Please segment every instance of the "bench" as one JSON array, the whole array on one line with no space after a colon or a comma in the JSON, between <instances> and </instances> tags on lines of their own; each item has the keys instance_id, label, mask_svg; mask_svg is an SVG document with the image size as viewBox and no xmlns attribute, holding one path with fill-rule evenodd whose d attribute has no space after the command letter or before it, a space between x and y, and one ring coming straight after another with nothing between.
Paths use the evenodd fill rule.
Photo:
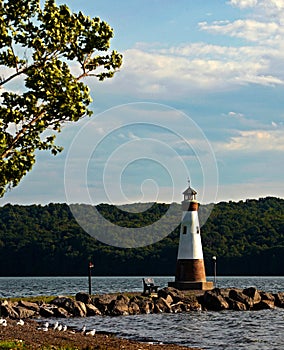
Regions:
<instances>
[{"instance_id":1,"label":"bench","mask_svg":"<svg viewBox=\"0 0 284 350\"><path fill-rule=\"evenodd\" d=\"M149 295L153 293L157 293L158 287L160 286L156 285L155 284L153 278L144 278L142 279L143 283L143 293L144 295L149 294Z\"/></svg>"}]
</instances>

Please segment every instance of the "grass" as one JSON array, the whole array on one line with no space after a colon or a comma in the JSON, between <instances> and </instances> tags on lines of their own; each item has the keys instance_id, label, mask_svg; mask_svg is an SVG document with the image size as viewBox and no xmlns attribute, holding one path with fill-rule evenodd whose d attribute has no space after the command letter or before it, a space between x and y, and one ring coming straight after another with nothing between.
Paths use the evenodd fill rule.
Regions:
<instances>
[{"instance_id":1,"label":"grass","mask_svg":"<svg viewBox=\"0 0 284 350\"><path fill-rule=\"evenodd\" d=\"M0 341L0 350L30 350L34 349L33 347L28 345L21 341ZM43 346L38 349L45 350L76 350L80 349L78 347L70 346L55 346L51 345L53 346ZM102 350L104 349L100 347L96 349L100 349ZM86 347L85 350L89 349L90 348Z\"/></svg>"}]
</instances>

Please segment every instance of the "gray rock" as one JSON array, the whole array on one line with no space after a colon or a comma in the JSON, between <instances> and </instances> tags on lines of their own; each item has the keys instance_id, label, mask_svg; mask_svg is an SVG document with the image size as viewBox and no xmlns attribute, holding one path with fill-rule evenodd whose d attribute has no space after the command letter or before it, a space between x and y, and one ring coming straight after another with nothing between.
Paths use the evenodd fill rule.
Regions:
<instances>
[{"instance_id":1,"label":"gray rock","mask_svg":"<svg viewBox=\"0 0 284 350\"><path fill-rule=\"evenodd\" d=\"M129 305L129 314L132 315L140 314L140 309L138 304L133 301L131 301Z\"/></svg>"},{"instance_id":2,"label":"gray rock","mask_svg":"<svg viewBox=\"0 0 284 350\"><path fill-rule=\"evenodd\" d=\"M76 317L85 317L87 314L87 310L86 306L83 302L79 301L75 301L73 307L73 315Z\"/></svg>"}]
</instances>

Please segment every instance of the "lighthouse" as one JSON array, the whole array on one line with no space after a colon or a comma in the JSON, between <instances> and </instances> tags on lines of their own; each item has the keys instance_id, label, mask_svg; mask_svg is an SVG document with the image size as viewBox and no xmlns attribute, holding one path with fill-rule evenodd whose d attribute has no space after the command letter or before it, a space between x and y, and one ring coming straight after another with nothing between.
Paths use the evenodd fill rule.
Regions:
<instances>
[{"instance_id":1,"label":"lighthouse","mask_svg":"<svg viewBox=\"0 0 284 350\"><path fill-rule=\"evenodd\" d=\"M198 213L199 202L196 199L197 192L192 188L191 189L190 182L188 188L183 193L184 199L182 202L182 211L183 211L181 223L179 244L176 268L175 281L167 283L170 287L174 287L181 290L209 290L213 288L213 282L207 282L204 263L201 237Z\"/></svg>"}]
</instances>

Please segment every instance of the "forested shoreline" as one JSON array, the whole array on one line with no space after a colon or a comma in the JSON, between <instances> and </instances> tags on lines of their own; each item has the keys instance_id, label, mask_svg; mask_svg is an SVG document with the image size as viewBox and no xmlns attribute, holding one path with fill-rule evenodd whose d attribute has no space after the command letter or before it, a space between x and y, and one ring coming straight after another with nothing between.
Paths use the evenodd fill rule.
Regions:
<instances>
[{"instance_id":1,"label":"forested shoreline","mask_svg":"<svg viewBox=\"0 0 284 350\"><path fill-rule=\"evenodd\" d=\"M25 206L8 204L0 208L0 276L64 276L87 275L88 261L93 261L95 265L92 273L99 276L130 275L174 275L179 235L179 227L161 241L145 247L132 249L111 247L98 241L83 231L74 218L67 204L56 204L52 203L48 205L33 205ZM208 276L213 274L212 256L217 255L217 271L219 275L284 275L283 259L284 249L284 200L276 197L267 197L256 200L252 199L236 202L222 202L215 204L209 218L201 229L202 233L204 256ZM117 225L134 228L149 225L158 220L167 212L168 204L155 203L142 213L134 213L142 205L137 203L132 205L118 208L107 204L101 204L96 207L104 217ZM200 220L212 208L209 204L200 207ZM181 205L173 203L174 216L181 217L182 212Z\"/></svg>"}]
</instances>

